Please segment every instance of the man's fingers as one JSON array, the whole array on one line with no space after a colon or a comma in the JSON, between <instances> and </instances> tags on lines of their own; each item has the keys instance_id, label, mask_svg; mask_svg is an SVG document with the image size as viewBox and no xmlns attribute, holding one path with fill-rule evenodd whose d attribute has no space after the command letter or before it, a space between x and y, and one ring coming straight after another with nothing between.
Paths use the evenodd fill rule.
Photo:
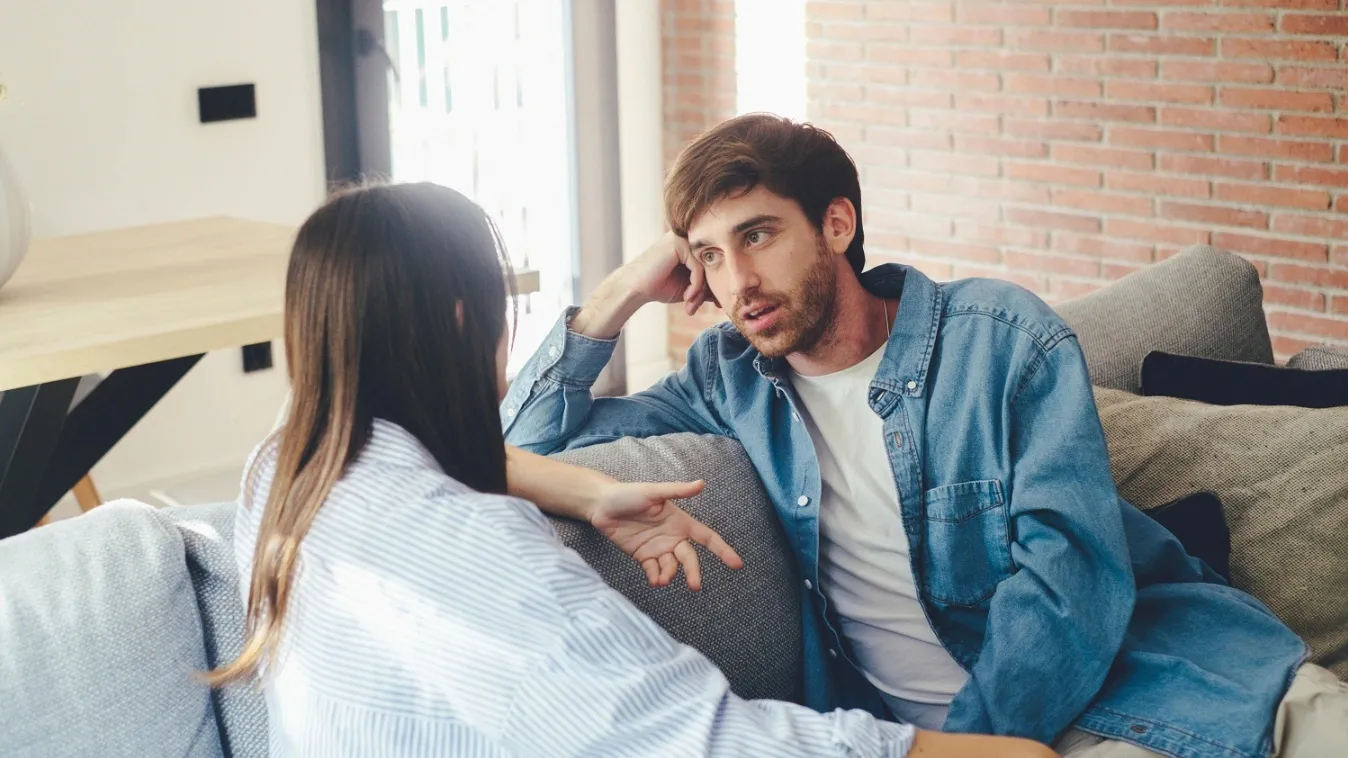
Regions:
<instances>
[{"instance_id":1,"label":"man's fingers","mask_svg":"<svg viewBox=\"0 0 1348 758\"><path fill-rule=\"evenodd\" d=\"M659 586L660 567L658 561L653 558L643 560L641 564L646 574L648 581L651 586Z\"/></svg>"},{"instance_id":2,"label":"man's fingers","mask_svg":"<svg viewBox=\"0 0 1348 758\"><path fill-rule=\"evenodd\" d=\"M659 586L664 586L672 582L678 571L679 564L678 561L672 553L665 553L658 557L660 569L659 582Z\"/></svg>"},{"instance_id":3,"label":"man's fingers","mask_svg":"<svg viewBox=\"0 0 1348 758\"><path fill-rule=\"evenodd\" d=\"M728 567L736 570L742 568L743 561L734 549L730 546L713 530L700 522L695 522L696 526L690 530L692 539L705 547L715 555Z\"/></svg>"},{"instance_id":4,"label":"man's fingers","mask_svg":"<svg viewBox=\"0 0 1348 758\"><path fill-rule=\"evenodd\" d=\"M699 558L695 549L689 541L681 541L674 549L674 554L683 568L686 582L690 590L698 592L701 588L701 582Z\"/></svg>"},{"instance_id":5,"label":"man's fingers","mask_svg":"<svg viewBox=\"0 0 1348 758\"><path fill-rule=\"evenodd\" d=\"M654 501L664 501L690 498L702 492L705 487L705 481L699 480L692 482L681 482L653 483L649 485L645 495Z\"/></svg>"}]
</instances>

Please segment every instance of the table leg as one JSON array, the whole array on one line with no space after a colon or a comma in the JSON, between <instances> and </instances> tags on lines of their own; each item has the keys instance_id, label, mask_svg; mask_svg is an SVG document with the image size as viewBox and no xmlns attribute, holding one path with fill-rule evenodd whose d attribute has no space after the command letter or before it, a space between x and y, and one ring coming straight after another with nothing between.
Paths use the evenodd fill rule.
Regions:
<instances>
[{"instance_id":1,"label":"table leg","mask_svg":"<svg viewBox=\"0 0 1348 758\"><path fill-rule=\"evenodd\" d=\"M30 528L50 510L51 504L43 505L38 496L49 461L58 444L78 379L67 379L50 383L5 391L0 398L0 539L22 532Z\"/></svg>"}]
</instances>

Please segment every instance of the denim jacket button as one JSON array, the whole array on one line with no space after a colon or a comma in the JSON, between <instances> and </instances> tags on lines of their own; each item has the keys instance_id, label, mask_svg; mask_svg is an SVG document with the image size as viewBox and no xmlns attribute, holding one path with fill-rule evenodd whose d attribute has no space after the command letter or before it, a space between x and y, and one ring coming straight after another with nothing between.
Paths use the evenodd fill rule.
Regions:
<instances>
[{"instance_id":1,"label":"denim jacket button","mask_svg":"<svg viewBox=\"0 0 1348 758\"><path fill-rule=\"evenodd\" d=\"M516 409L512 407L507 409L507 417L514 417L516 414Z\"/></svg>"},{"instance_id":2,"label":"denim jacket button","mask_svg":"<svg viewBox=\"0 0 1348 758\"><path fill-rule=\"evenodd\" d=\"M1148 731L1146 726L1138 724L1130 725L1130 731L1137 734L1144 734Z\"/></svg>"},{"instance_id":3,"label":"denim jacket button","mask_svg":"<svg viewBox=\"0 0 1348 758\"><path fill-rule=\"evenodd\" d=\"M828 649L828 653L831 658L836 660L838 657L838 652L834 649Z\"/></svg>"},{"instance_id":4,"label":"denim jacket button","mask_svg":"<svg viewBox=\"0 0 1348 758\"><path fill-rule=\"evenodd\" d=\"M798 500L798 505L803 507L808 505L810 501L808 497L801 495Z\"/></svg>"},{"instance_id":5,"label":"denim jacket button","mask_svg":"<svg viewBox=\"0 0 1348 758\"><path fill-rule=\"evenodd\" d=\"M918 385L916 381L910 380L907 384L907 389L911 391L916 390Z\"/></svg>"},{"instance_id":6,"label":"denim jacket button","mask_svg":"<svg viewBox=\"0 0 1348 758\"><path fill-rule=\"evenodd\" d=\"M555 345L548 347L548 351L549 357L555 358L558 354L558 349Z\"/></svg>"},{"instance_id":7,"label":"denim jacket button","mask_svg":"<svg viewBox=\"0 0 1348 758\"><path fill-rule=\"evenodd\" d=\"M804 579L804 585L807 590L812 590L813 586L812 582L810 580L806 579L805 581Z\"/></svg>"}]
</instances>

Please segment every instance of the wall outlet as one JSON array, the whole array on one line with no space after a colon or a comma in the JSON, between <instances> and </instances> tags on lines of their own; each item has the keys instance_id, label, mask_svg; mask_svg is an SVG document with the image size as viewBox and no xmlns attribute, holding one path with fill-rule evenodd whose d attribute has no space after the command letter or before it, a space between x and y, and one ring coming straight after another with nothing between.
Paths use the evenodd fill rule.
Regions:
<instances>
[{"instance_id":1,"label":"wall outlet","mask_svg":"<svg viewBox=\"0 0 1348 758\"><path fill-rule=\"evenodd\" d=\"M242 351L244 372L249 373L271 369L273 365L271 342L243 346Z\"/></svg>"},{"instance_id":2,"label":"wall outlet","mask_svg":"<svg viewBox=\"0 0 1348 758\"><path fill-rule=\"evenodd\" d=\"M250 83L234 85L203 88L198 89L199 116L201 123L210 123L230 120L255 118L257 114L255 91L255 86Z\"/></svg>"}]
</instances>

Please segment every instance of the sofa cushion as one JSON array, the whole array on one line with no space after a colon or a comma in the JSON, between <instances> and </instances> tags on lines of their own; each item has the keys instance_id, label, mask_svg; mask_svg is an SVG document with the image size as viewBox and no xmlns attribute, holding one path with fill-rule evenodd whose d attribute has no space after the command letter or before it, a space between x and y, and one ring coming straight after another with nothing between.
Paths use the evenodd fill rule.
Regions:
<instances>
[{"instance_id":1,"label":"sofa cushion","mask_svg":"<svg viewBox=\"0 0 1348 758\"><path fill-rule=\"evenodd\" d=\"M1146 511L1196 491L1209 490L1221 498L1231 536L1231 582L1266 604L1311 646L1313 661L1348 678L1348 605L1342 589L1348 585L1348 442L1348 408L1311 409L1289 406L1217 406L1166 397L1142 397L1098 387L1095 395L1107 438L1113 472L1121 496Z\"/></svg>"},{"instance_id":2,"label":"sofa cushion","mask_svg":"<svg viewBox=\"0 0 1348 758\"><path fill-rule=\"evenodd\" d=\"M156 514L180 535L184 543L187 567L190 574L201 619L207 664L213 668L231 662L241 653L245 636L245 609L242 603L232 544L236 506L233 502L207 505L179 506L160 510ZM232 758L265 758L268 754L268 736L265 698L257 688L245 682L212 691L212 702L217 719L224 753Z\"/></svg>"},{"instance_id":3,"label":"sofa cushion","mask_svg":"<svg viewBox=\"0 0 1348 758\"><path fill-rule=\"evenodd\" d=\"M1141 375L1142 395L1158 395L1186 399L1214 405L1292 405L1309 408L1328 408L1348 405L1348 368L1333 370L1301 370L1289 367L1178 355L1155 351L1144 357Z\"/></svg>"},{"instance_id":4,"label":"sofa cushion","mask_svg":"<svg viewBox=\"0 0 1348 758\"><path fill-rule=\"evenodd\" d=\"M5 757L75 755L203 757L223 755L208 688L192 676L207 669L200 622L181 537L158 520L149 506L137 503L109 503L83 516L30 531L0 542L0 705L0 741Z\"/></svg>"},{"instance_id":5,"label":"sofa cushion","mask_svg":"<svg viewBox=\"0 0 1348 758\"><path fill-rule=\"evenodd\" d=\"M1138 393L1140 368L1144 355L1154 350L1212 358L1269 364L1274 358L1262 304L1262 289L1256 269L1241 257L1205 246L1193 247L1168 260L1128 276L1099 291L1057 307L1058 312L1077 333L1095 385Z\"/></svg>"},{"instance_id":6,"label":"sofa cushion","mask_svg":"<svg viewBox=\"0 0 1348 758\"><path fill-rule=\"evenodd\" d=\"M1343 369L1348 369L1348 348L1337 348L1326 346L1317 346L1304 349L1292 357L1287 364L1288 368L1313 371Z\"/></svg>"},{"instance_id":7,"label":"sofa cushion","mask_svg":"<svg viewBox=\"0 0 1348 758\"><path fill-rule=\"evenodd\" d=\"M744 568L733 572L699 546L704 588L695 593L688 590L682 576L666 588L651 588L638 564L586 524L554 518L554 525L563 542L577 551L603 578L679 640L701 651L725 673L735 693L749 699L767 698L799 702L802 695L802 656L800 600L792 553L754 469L738 442L719 437L682 434L646 439L625 439L556 455L560 460L597 469L623 481L654 481L707 480L705 493L680 504L685 510L717 531L744 559Z\"/></svg>"}]
</instances>

